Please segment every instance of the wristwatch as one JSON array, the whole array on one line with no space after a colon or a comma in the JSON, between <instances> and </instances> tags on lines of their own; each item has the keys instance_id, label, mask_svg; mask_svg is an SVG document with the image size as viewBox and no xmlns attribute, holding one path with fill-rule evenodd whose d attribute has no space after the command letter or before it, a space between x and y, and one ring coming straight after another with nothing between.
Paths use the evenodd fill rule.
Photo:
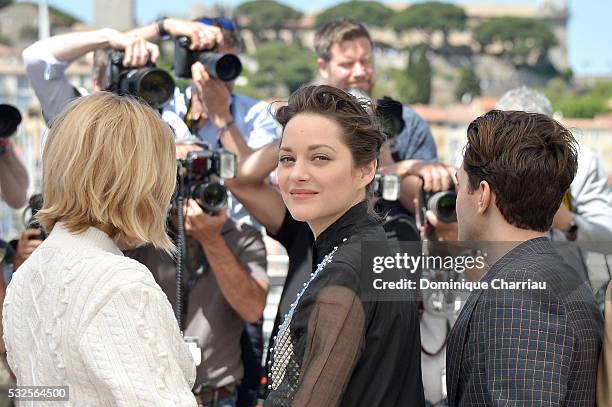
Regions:
<instances>
[{"instance_id":1,"label":"wristwatch","mask_svg":"<svg viewBox=\"0 0 612 407\"><path fill-rule=\"evenodd\" d=\"M159 35L162 38L168 37L171 35L170 34L164 27L164 21L168 18L166 17L160 17L160 18L156 20L157 28Z\"/></svg>"}]
</instances>

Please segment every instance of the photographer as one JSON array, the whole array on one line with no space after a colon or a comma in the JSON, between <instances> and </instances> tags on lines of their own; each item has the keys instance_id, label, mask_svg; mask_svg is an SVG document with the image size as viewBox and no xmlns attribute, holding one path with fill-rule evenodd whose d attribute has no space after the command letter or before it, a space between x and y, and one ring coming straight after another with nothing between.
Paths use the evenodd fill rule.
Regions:
<instances>
[{"instance_id":1,"label":"photographer","mask_svg":"<svg viewBox=\"0 0 612 407\"><path fill-rule=\"evenodd\" d=\"M246 322L253 323L262 317L269 285L266 270L266 253L262 237L258 230L247 224L238 222L228 217L225 208L213 216L207 213L193 200L188 200L186 207L185 228L188 255L183 278L183 292L186 303L184 309L184 336L196 338L202 362L198 367L194 392L199 403L208 406L213 400L217 400L217 406L234 406L236 402L236 389L245 374L241 358L241 336ZM147 265L172 304L176 304L176 281L175 259L146 246L126 253L131 257ZM189 150L195 150L193 145L176 149L184 154ZM176 234L176 226L174 221L173 228Z\"/></svg>"},{"instance_id":2,"label":"photographer","mask_svg":"<svg viewBox=\"0 0 612 407\"><path fill-rule=\"evenodd\" d=\"M144 66L149 60L155 62L159 56L159 46L140 38L140 28L124 34L113 29L104 28L98 30L63 34L38 41L26 48L22 54L27 75L39 101L47 124L52 123L54 119L70 100L80 96L80 92L70 84L65 75L66 68L74 61L92 51L111 49L122 50L126 53L122 63L127 67L135 67ZM175 36L185 35L192 39L192 49L214 46L216 42L221 40L220 31L216 28L193 22L166 18L163 32ZM107 62L104 53L100 53L94 57L93 83L95 91L104 90L107 86L106 68ZM159 38L159 32L147 37L152 39ZM154 24L156 31L158 26Z\"/></svg>"},{"instance_id":3,"label":"photographer","mask_svg":"<svg viewBox=\"0 0 612 407\"><path fill-rule=\"evenodd\" d=\"M436 163L437 159L436 145L428 125L414 110L407 106L403 106L401 117L404 123L402 130L391 140L387 141L381 150L381 172L396 172L402 179L400 202L404 208L410 212L415 213L414 199L420 190L420 182L418 177L406 177L405 175L421 176L425 181L425 190L434 192L450 188L453 170L444 165ZM366 28L358 22L347 18L340 18L329 22L318 29L315 35L315 48L319 73L326 83L347 91L355 89L371 95L375 82L375 69L372 40Z\"/></svg>"},{"instance_id":4,"label":"photographer","mask_svg":"<svg viewBox=\"0 0 612 407\"><path fill-rule=\"evenodd\" d=\"M111 48L125 51L123 65L127 67L144 66L148 60L155 62L159 55L159 48L150 42L169 35L174 38L188 37L188 51L214 49L222 54L238 52L240 41L236 27L231 20L202 18L196 21L192 21L162 18L156 22L124 34L108 28L89 32L66 34L39 41L24 50L23 56L29 79L40 101L47 124L54 118L72 98L80 96L78 91L70 85L63 72L71 61L89 52ZM276 123L269 111L269 103L231 92L232 84L211 77L201 62L197 62L188 68L193 78L193 84L184 95L176 89L172 100L163 109L162 117L173 129L178 139L190 136L189 132L196 133L197 137L213 146L222 145L239 157L272 141L276 136ZM94 58L94 89L100 90L108 87L108 79L106 74L107 52L98 52ZM241 221L251 222L250 217L238 202L229 197L229 216Z\"/></svg>"},{"instance_id":5,"label":"photographer","mask_svg":"<svg viewBox=\"0 0 612 407\"><path fill-rule=\"evenodd\" d=\"M177 113L186 123L191 133L195 134L199 140L204 141L213 147L222 146L236 155L238 159L242 159L254 150L272 142L276 137L277 122L270 113L270 106L267 102L258 100L233 92L233 83L214 78L201 62L195 62L190 69L193 82L185 94L175 93L175 97L163 110ZM236 54L239 50L241 42L236 25L230 20L223 18L204 18L195 20L200 24L220 30L223 40L217 44L216 51L222 54ZM256 225L239 201L230 195L228 206L230 216L238 221Z\"/></svg>"}]
</instances>

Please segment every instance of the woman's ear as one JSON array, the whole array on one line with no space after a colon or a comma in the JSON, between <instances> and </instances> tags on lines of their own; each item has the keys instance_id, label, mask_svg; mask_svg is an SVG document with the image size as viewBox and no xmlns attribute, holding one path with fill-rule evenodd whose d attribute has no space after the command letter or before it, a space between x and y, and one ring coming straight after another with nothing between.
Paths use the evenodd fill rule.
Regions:
<instances>
[{"instance_id":1,"label":"woman's ear","mask_svg":"<svg viewBox=\"0 0 612 407\"><path fill-rule=\"evenodd\" d=\"M360 184L364 187L371 183L374 179L377 168L377 160L372 160L371 162L360 168L359 172L360 176Z\"/></svg>"}]
</instances>

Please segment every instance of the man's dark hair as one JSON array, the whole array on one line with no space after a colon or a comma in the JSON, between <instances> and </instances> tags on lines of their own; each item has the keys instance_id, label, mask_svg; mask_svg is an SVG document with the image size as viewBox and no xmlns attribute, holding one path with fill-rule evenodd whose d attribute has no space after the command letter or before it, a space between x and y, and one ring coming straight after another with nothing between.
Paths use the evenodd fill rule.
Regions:
<instances>
[{"instance_id":1,"label":"man's dark hair","mask_svg":"<svg viewBox=\"0 0 612 407\"><path fill-rule=\"evenodd\" d=\"M493 110L474 120L469 126L467 132L468 141L464 151L463 167L469 178L468 190L472 192L477 189L481 181L487 181L496 196L496 204L506 221L519 228L543 232L550 229L555 214L559 208L564 194L570 186L577 169L577 155L576 142L570 131L553 119L543 114L518 111L505 111Z\"/></svg>"},{"instance_id":2,"label":"man's dark hair","mask_svg":"<svg viewBox=\"0 0 612 407\"><path fill-rule=\"evenodd\" d=\"M317 56L329 62L331 56L331 48L334 44L338 44L345 41L361 38L367 38L371 45L372 41L368 31L362 24L354 20L347 18L340 18L331 21L319 28L315 34L314 45Z\"/></svg>"}]
</instances>

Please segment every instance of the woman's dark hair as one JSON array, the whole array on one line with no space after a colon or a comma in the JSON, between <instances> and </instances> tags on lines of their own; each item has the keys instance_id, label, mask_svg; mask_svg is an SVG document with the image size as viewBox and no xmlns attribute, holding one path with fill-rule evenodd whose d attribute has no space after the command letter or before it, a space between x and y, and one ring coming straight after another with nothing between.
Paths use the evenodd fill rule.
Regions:
<instances>
[{"instance_id":1,"label":"woman's dark hair","mask_svg":"<svg viewBox=\"0 0 612 407\"><path fill-rule=\"evenodd\" d=\"M326 85L308 86L300 88L289 97L288 104L278 109L275 115L277 120L284 129L288 122L297 115L301 113L313 113L322 115L335 121L341 129L344 142L351 152L356 167L362 167L374 160L378 159L380 149L386 138L379 128L374 116L366 110L369 106L365 106L363 102L343 90Z\"/></svg>"},{"instance_id":2,"label":"woman's dark hair","mask_svg":"<svg viewBox=\"0 0 612 407\"><path fill-rule=\"evenodd\" d=\"M289 121L300 113L310 113L319 114L333 120L341 129L344 143L349 149L356 168L363 167L374 160L378 160L380 149L386 138L380 129L373 113L367 112L371 108L370 103L359 99L343 90L327 85L305 86L292 93L286 106L280 107L274 116L284 129ZM366 187L366 198L373 195L374 181ZM381 218L368 202L369 212L380 220Z\"/></svg>"}]
</instances>

